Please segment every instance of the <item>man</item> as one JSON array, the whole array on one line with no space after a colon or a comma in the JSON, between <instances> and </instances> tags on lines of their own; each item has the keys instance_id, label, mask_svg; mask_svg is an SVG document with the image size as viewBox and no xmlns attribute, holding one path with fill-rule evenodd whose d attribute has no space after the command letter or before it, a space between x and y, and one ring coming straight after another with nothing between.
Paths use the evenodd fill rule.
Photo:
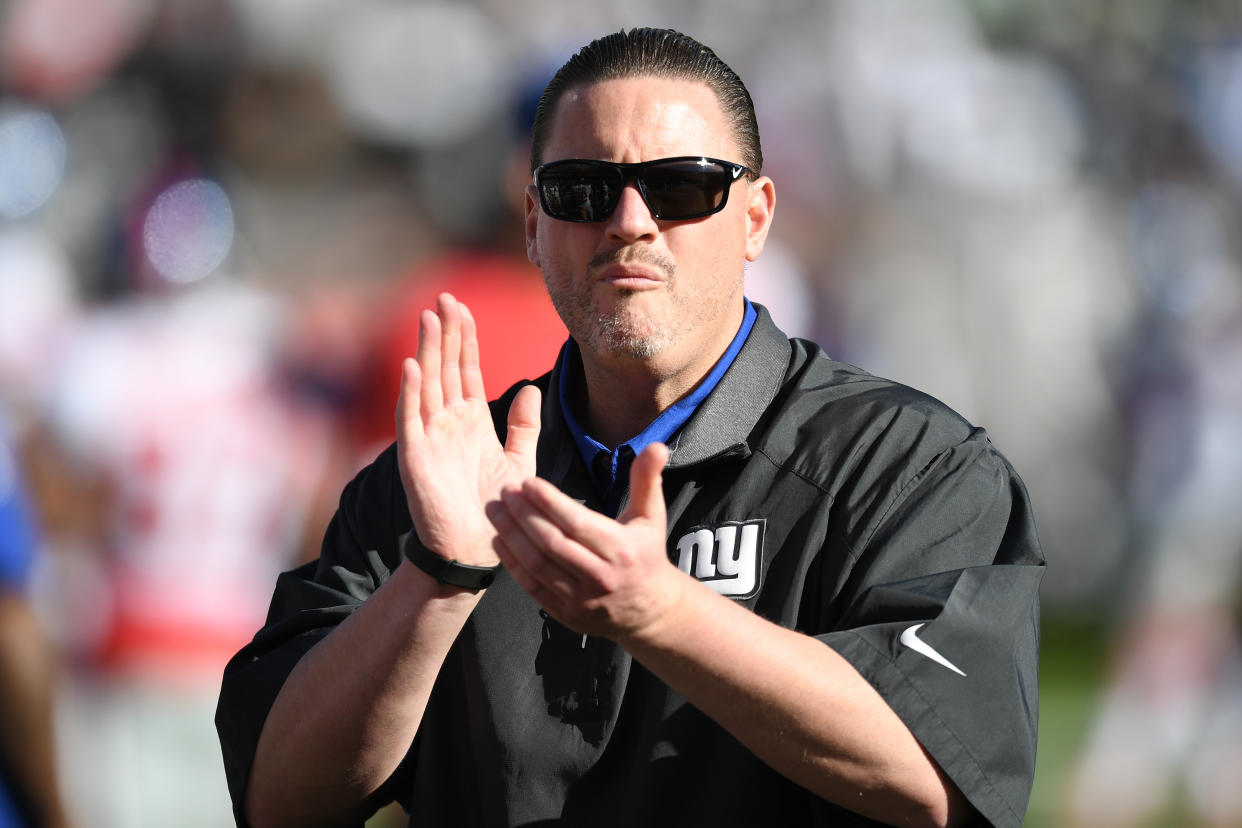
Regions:
<instances>
[{"instance_id":1,"label":"man","mask_svg":"<svg viewBox=\"0 0 1242 828\"><path fill-rule=\"evenodd\" d=\"M238 817L255 825L357 823L376 806L397 797L417 825L720 825L1021 823L1034 765L1040 555L1022 483L982 435L933 399L830 360L809 343L788 339L742 294L743 263L760 256L774 211L774 184L765 176L751 102L740 81L710 50L675 32L642 30L602 37L574 56L549 84L536 119L526 213L527 246L572 337L551 373L485 407L470 311L446 294L421 317L417 359L406 360L397 417L398 442L347 487L317 563L281 576L266 629L228 667L217 718Z\"/></svg>"}]
</instances>

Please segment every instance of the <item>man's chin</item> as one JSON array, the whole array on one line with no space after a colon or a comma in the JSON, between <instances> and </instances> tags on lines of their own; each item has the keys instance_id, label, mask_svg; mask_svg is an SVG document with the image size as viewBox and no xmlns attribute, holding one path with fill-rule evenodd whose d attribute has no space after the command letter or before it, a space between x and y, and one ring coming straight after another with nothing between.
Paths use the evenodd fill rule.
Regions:
<instances>
[{"instance_id":1,"label":"man's chin","mask_svg":"<svg viewBox=\"0 0 1242 828\"><path fill-rule=\"evenodd\" d=\"M649 324L629 324L625 321L614 319L601 319L595 339L600 351L615 357L626 357L636 359L649 359L657 356L670 346L670 338L667 332L658 330Z\"/></svg>"}]
</instances>

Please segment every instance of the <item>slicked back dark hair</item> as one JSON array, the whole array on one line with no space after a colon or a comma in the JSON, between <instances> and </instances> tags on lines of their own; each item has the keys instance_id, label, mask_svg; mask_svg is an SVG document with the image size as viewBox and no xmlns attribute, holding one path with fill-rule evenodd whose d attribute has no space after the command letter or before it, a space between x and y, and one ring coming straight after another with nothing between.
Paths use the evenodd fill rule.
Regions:
<instances>
[{"instance_id":1,"label":"slicked back dark hair","mask_svg":"<svg viewBox=\"0 0 1242 828\"><path fill-rule=\"evenodd\" d=\"M538 104L532 132L531 163L532 170L540 164L557 105L566 92L574 88L604 81L645 76L704 82L713 91L732 127L734 139L741 151L741 157L733 160L746 166L758 176L762 167L762 151L752 98L738 75L710 49L687 35L668 29L639 28L608 35L595 40L582 48L559 69L545 89Z\"/></svg>"}]
</instances>

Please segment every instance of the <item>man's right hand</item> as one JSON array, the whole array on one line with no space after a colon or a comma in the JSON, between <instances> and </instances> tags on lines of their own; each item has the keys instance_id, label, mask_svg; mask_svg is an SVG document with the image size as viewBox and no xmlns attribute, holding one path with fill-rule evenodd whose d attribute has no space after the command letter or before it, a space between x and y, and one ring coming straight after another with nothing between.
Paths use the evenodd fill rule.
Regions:
<instances>
[{"instance_id":1,"label":"man's right hand","mask_svg":"<svg viewBox=\"0 0 1242 828\"><path fill-rule=\"evenodd\" d=\"M417 358L404 360L401 388L396 413L399 470L411 517L421 542L444 558L479 566L495 565L498 559L493 549L495 530L483 511L486 504L497 499L504 485L517 485L535 474L535 450L539 433L540 393L533 385L522 388L513 400L508 416L508 434L503 448L497 438L483 387L474 319L466 306L447 293L438 296L437 311L426 310L421 314Z\"/></svg>"}]
</instances>

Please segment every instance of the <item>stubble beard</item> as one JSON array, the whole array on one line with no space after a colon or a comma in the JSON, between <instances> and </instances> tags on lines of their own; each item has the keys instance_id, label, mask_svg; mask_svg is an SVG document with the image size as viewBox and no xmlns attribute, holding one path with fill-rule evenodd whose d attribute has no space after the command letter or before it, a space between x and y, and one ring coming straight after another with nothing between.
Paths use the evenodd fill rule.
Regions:
<instances>
[{"instance_id":1,"label":"stubble beard","mask_svg":"<svg viewBox=\"0 0 1242 828\"><path fill-rule=\"evenodd\" d=\"M602 352L615 356L621 356L636 359L652 359L668 349L674 341L673 332L666 326L659 325L649 318L639 319L622 319L623 314L628 317L634 316L620 311L613 314L597 316L596 340L593 344Z\"/></svg>"},{"instance_id":2,"label":"stubble beard","mask_svg":"<svg viewBox=\"0 0 1242 828\"><path fill-rule=\"evenodd\" d=\"M666 306L669 318L660 318L627 300L649 291L622 291L609 309L598 308L593 290L574 284L573 278L559 278L545 273L545 280L553 305L575 339L582 346L602 355L640 359L651 359L666 351L677 341L678 326L684 323L676 306ZM672 259L637 248L626 248L621 251L595 256L588 265L588 273L613 263L642 263L659 270L666 277L662 289L668 297L676 298L676 267Z\"/></svg>"}]
</instances>

